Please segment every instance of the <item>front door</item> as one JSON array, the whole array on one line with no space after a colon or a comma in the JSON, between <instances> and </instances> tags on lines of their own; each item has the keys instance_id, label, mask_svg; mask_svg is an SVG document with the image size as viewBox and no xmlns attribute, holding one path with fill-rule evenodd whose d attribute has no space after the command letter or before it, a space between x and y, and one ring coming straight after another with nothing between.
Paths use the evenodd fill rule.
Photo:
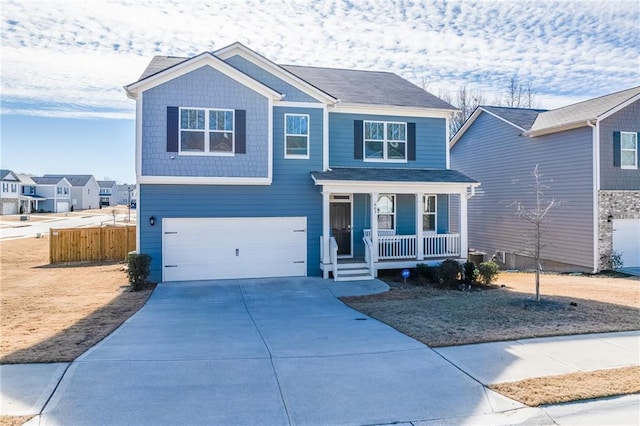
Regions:
<instances>
[{"instance_id":1,"label":"front door","mask_svg":"<svg viewBox=\"0 0 640 426\"><path fill-rule=\"evenodd\" d=\"M338 245L338 255L347 256L351 255L351 202L332 202L330 205L330 223L333 235Z\"/></svg>"}]
</instances>

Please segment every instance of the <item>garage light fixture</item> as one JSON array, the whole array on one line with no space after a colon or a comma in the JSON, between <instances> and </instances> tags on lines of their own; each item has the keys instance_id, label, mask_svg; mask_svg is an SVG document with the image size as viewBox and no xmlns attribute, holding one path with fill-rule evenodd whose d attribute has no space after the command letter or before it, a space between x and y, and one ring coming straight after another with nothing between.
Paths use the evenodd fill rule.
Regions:
<instances>
[{"instance_id":1,"label":"garage light fixture","mask_svg":"<svg viewBox=\"0 0 640 426\"><path fill-rule=\"evenodd\" d=\"M155 224L155 220L156 220L154 216L152 216L149 218L149 222L150 226L154 226Z\"/></svg>"},{"instance_id":2,"label":"garage light fixture","mask_svg":"<svg viewBox=\"0 0 640 426\"><path fill-rule=\"evenodd\" d=\"M611 216L610 214L607 218L607 222L610 223L612 222L613 218L612 214Z\"/></svg>"}]
</instances>

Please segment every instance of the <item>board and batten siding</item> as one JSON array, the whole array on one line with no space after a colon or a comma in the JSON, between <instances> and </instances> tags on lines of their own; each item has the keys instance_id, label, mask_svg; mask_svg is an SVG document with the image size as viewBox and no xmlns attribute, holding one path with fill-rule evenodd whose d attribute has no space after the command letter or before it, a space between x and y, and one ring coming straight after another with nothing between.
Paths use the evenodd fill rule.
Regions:
<instances>
[{"instance_id":1,"label":"board and batten siding","mask_svg":"<svg viewBox=\"0 0 640 426\"><path fill-rule=\"evenodd\" d=\"M614 166L614 159L613 134L615 131L630 132L640 132L640 101L636 101L625 108L605 119L600 124L600 189L605 190L640 190L640 168L634 169L623 169L619 166Z\"/></svg>"},{"instance_id":2,"label":"board and batten siding","mask_svg":"<svg viewBox=\"0 0 640 426\"><path fill-rule=\"evenodd\" d=\"M315 186L309 173L314 170L322 170L322 110L314 108L289 108L279 107L274 109L273 139L274 143L273 176L271 185L248 186L244 185L140 185L139 194L141 200L138 213L140 217L140 252L152 255L151 274L150 279L159 282L162 278L161 252L162 248L162 218L249 217L291 217L295 216L307 218L307 275L312 276L322 275L319 268L320 258L320 240L322 220L322 198L319 187ZM284 117L285 113L310 114L310 159L284 159ZM156 224L153 228L149 224L149 216L156 217Z\"/></svg>"},{"instance_id":3,"label":"board and batten siding","mask_svg":"<svg viewBox=\"0 0 640 426\"><path fill-rule=\"evenodd\" d=\"M268 173L268 131L269 103L267 98L208 66L204 66L193 71L145 91L143 95L142 130L142 176L239 177L266 177ZM229 156L182 155L174 152L167 152L167 107L219 108L246 111L246 153Z\"/></svg>"},{"instance_id":4,"label":"board and batten siding","mask_svg":"<svg viewBox=\"0 0 640 426\"><path fill-rule=\"evenodd\" d=\"M444 118L427 118L338 113L329 112L329 162L331 167L363 167L374 168L378 167L385 168L431 168L442 169L446 168L446 124ZM372 162L354 158L354 124L355 120L372 121L403 122L416 124L416 160L404 163L380 162Z\"/></svg>"},{"instance_id":5,"label":"board and batten siding","mask_svg":"<svg viewBox=\"0 0 640 426\"><path fill-rule=\"evenodd\" d=\"M485 252L489 258L499 251L529 256L533 249L531 242L534 234L532 225L517 215L514 202L519 201L527 208L533 208L534 199L532 171L537 163L543 180L549 185L544 194L546 199L554 198L563 204L550 212L543 228L543 258L549 260L588 269L593 269L593 222L592 137L591 128L586 127L534 138L522 136L520 130L483 112L451 150L451 167L482 183L477 195L468 200L468 214L469 247Z\"/></svg>"}]
</instances>

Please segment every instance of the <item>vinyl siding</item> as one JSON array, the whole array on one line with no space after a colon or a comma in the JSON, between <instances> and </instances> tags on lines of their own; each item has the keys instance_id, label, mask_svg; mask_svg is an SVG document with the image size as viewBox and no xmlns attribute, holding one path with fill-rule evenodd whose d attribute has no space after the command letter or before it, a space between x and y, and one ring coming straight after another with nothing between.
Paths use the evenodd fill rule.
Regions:
<instances>
[{"instance_id":1,"label":"vinyl siding","mask_svg":"<svg viewBox=\"0 0 640 426\"><path fill-rule=\"evenodd\" d=\"M369 115L357 114L329 113L329 143L330 147L329 158L330 166L336 167L405 168L446 168L446 138L445 119L435 118L425 118ZM354 159L354 120L366 120L416 123L416 161L408 161L404 163L371 162L360 159Z\"/></svg>"},{"instance_id":2,"label":"vinyl siding","mask_svg":"<svg viewBox=\"0 0 640 426\"><path fill-rule=\"evenodd\" d=\"M545 198L559 200L563 204L549 213L543 231L543 258L550 260L593 269L593 206L591 129L587 127L535 138L521 136L519 130L483 112L451 150L451 167L481 182L480 192L468 201L469 247L486 252L489 258L497 251L526 254L531 252L532 225L516 215L515 201L521 201L528 209L533 206L533 178L531 174L536 164L549 186L545 193Z\"/></svg>"},{"instance_id":3,"label":"vinyl siding","mask_svg":"<svg viewBox=\"0 0 640 426\"><path fill-rule=\"evenodd\" d=\"M227 58L226 62L267 86L285 95L283 101L298 102L318 102L318 100L310 96L286 82L260 67L254 64L238 55Z\"/></svg>"},{"instance_id":4,"label":"vinyl siding","mask_svg":"<svg viewBox=\"0 0 640 426\"><path fill-rule=\"evenodd\" d=\"M620 111L607 118L600 123L600 189L607 190L640 190L640 168L636 169L622 169L619 167L614 167L613 156L613 131L636 132L640 132L640 101L637 101Z\"/></svg>"},{"instance_id":5,"label":"vinyl siding","mask_svg":"<svg viewBox=\"0 0 640 426\"><path fill-rule=\"evenodd\" d=\"M142 131L142 176L187 176L210 177L266 177L268 166L268 120L269 104L267 98L208 66L204 66L191 72L148 90L143 93ZM234 156L184 155L167 152L167 106L181 107L234 109L246 111L246 154L238 154Z\"/></svg>"},{"instance_id":6,"label":"vinyl siding","mask_svg":"<svg viewBox=\"0 0 640 426\"><path fill-rule=\"evenodd\" d=\"M321 275L319 267L320 259L319 247L322 219L322 198L319 187L315 186L310 175L311 170L322 170L322 111L314 108L274 108L273 140L274 144L274 167L272 184L267 186L164 185L140 185L140 202L138 214L140 215L140 252L152 255L151 280L161 281L161 272L162 218L209 217L281 217L302 216L307 217L307 273L311 276ZM284 114L290 112L310 115L310 159L284 159ZM153 215L156 219L156 225L151 227L147 219Z\"/></svg>"}]
</instances>

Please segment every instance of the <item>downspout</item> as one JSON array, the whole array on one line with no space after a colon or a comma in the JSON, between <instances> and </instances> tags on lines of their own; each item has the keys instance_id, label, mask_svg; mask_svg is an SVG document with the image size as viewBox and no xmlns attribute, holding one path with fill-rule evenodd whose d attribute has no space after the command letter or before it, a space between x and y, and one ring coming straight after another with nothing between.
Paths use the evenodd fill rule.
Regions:
<instances>
[{"instance_id":1,"label":"downspout","mask_svg":"<svg viewBox=\"0 0 640 426\"><path fill-rule=\"evenodd\" d=\"M600 179L599 166L600 162L599 135L599 121L597 120L587 120L586 125L592 128L592 180L593 192L592 190L593 200L592 204L593 212L592 216L593 222L592 226L593 228L593 274L597 273L599 269L599 199ZM591 122L595 121L595 124Z\"/></svg>"}]
</instances>

